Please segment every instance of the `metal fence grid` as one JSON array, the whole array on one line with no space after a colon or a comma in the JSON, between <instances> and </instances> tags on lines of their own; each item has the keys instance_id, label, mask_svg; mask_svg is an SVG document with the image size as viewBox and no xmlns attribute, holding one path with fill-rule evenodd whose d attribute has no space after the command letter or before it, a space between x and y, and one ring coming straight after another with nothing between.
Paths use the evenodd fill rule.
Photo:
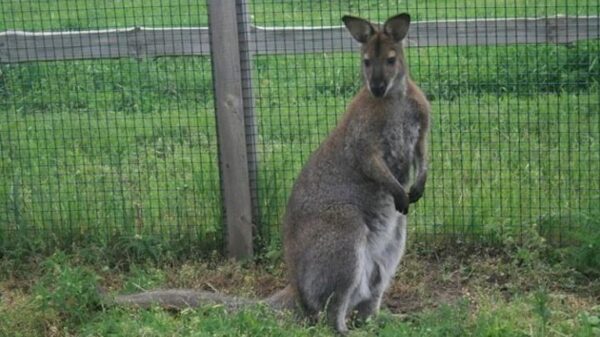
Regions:
<instances>
[{"instance_id":1,"label":"metal fence grid","mask_svg":"<svg viewBox=\"0 0 600 337\"><path fill-rule=\"evenodd\" d=\"M18 235L70 240L72 235L148 235L193 241L214 248L223 245L222 212L210 56L180 56L16 63L0 64L0 234L7 242ZM424 89L433 106L430 145L430 174L424 198L411 211L410 230L420 241L447 235L474 241L509 230L520 236L533 227L551 240L560 241L576 228L598 231L600 211L600 41L596 39L562 44L505 44L479 36L480 45L409 47L407 57L413 78ZM245 81L244 103L253 107L255 118L246 117L250 165L255 215L259 246L277 243L280 221L294 179L309 156L336 123L360 85L358 56L350 47L336 51L298 53L298 43L288 46L259 34L241 35L246 44L279 51L275 53L256 52L250 61L242 59L242 72L251 75L251 82ZM414 22L454 20L568 16L599 16L600 6L596 1L498 1L494 0L450 1L277 1L254 0L238 8L238 21L260 27L339 27L341 15L352 14L379 21L399 12L410 12ZM11 0L0 3L0 30L48 31L103 29L134 27L198 27L208 25L207 6L203 1L65 1L44 2ZM514 36L537 36L538 32L514 30Z\"/></svg>"},{"instance_id":2,"label":"metal fence grid","mask_svg":"<svg viewBox=\"0 0 600 337\"><path fill-rule=\"evenodd\" d=\"M599 93L598 81L600 69L597 64L600 42L595 40L566 45L526 44L495 45L494 40L485 40L483 45L410 48L407 56L413 78L424 89L432 104L432 128L430 140L430 173L425 196L412 210L410 225L414 235L424 240L451 234L459 239L476 241L508 231L519 237L534 227L552 241L559 241L577 226L588 230L598 230L596 217L600 211ZM280 220L291 185L303 164L340 117L347 104L359 87L359 58L355 52L318 53L300 54L284 51L280 54L257 56L254 65L260 138L259 188L263 235L277 239ZM340 16L350 13L381 22L393 14L404 11L411 13L414 21L458 20L468 18L491 19L509 17L538 17L560 15L599 15L600 5L592 2L507 2L496 1L383 2L377 1L295 2L253 1L254 24L262 26L323 26L340 25ZM537 34L515 30L514 34ZM269 44L273 41L255 41Z\"/></svg>"},{"instance_id":3,"label":"metal fence grid","mask_svg":"<svg viewBox=\"0 0 600 337\"><path fill-rule=\"evenodd\" d=\"M37 238L68 246L72 241L94 237L100 241L122 236L137 237L155 236L168 241L189 241L211 248L222 247L222 217L211 66L209 56L188 57L99 59L1 64L0 72L0 235L8 242L23 237L28 240ZM156 27L187 25L207 25L206 4L200 1L82 1L3 1L0 5L0 30L49 31L107 29L139 26Z\"/></svg>"}]
</instances>

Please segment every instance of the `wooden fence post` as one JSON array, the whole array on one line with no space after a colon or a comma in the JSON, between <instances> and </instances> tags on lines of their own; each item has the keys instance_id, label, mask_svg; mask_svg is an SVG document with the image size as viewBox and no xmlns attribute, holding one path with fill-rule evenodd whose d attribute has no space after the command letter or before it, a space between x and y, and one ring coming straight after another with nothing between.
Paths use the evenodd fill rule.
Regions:
<instances>
[{"instance_id":1,"label":"wooden fence post","mask_svg":"<svg viewBox=\"0 0 600 337\"><path fill-rule=\"evenodd\" d=\"M228 256L241 259L253 256L253 233L251 198L249 183L244 112L244 104L242 85L239 41L236 6L236 1L209 0L209 23L211 43L211 55L213 68L213 79L215 94L220 166L225 217Z\"/></svg>"},{"instance_id":2,"label":"wooden fence post","mask_svg":"<svg viewBox=\"0 0 600 337\"><path fill-rule=\"evenodd\" d=\"M252 58L254 54L254 48L251 44L253 35L252 29L251 20L248 10L247 0L237 0L239 40L241 72L246 138L246 145L248 161L249 183L251 196L252 216L252 221L255 226L260 226L260 213L258 191L258 167L259 163L258 154L256 148L258 133L258 128L255 115L255 106L252 67Z\"/></svg>"}]
</instances>

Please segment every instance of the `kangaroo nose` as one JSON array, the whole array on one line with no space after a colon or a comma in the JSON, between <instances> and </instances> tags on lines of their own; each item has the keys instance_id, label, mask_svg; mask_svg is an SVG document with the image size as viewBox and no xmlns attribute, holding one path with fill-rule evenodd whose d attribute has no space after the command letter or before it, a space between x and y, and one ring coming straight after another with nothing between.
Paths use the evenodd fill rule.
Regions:
<instances>
[{"instance_id":1,"label":"kangaroo nose","mask_svg":"<svg viewBox=\"0 0 600 337\"><path fill-rule=\"evenodd\" d=\"M386 84L382 82L377 82L379 83L372 83L371 82L370 87L372 94L376 97L381 97L385 94L386 88Z\"/></svg>"}]
</instances>

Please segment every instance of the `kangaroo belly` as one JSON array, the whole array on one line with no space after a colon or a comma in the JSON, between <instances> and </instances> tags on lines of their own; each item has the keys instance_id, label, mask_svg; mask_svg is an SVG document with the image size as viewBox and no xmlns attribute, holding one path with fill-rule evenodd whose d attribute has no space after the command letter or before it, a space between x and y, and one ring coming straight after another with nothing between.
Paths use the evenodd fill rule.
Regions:
<instances>
[{"instance_id":1,"label":"kangaroo belly","mask_svg":"<svg viewBox=\"0 0 600 337\"><path fill-rule=\"evenodd\" d=\"M352 305L355 305L365 300L380 296L383 291L389 286L390 282L394 275L398 264L404 252L406 235L406 217L396 211L391 197L385 197L378 210L373 216L368 224L369 230L364 245L359 252L360 278L352 299Z\"/></svg>"}]
</instances>

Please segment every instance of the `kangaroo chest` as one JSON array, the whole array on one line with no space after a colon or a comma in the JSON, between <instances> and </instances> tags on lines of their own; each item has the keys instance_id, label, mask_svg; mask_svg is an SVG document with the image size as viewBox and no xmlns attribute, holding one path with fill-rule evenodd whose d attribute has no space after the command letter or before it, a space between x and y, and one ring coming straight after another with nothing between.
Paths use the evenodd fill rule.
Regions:
<instances>
[{"instance_id":1,"label":"kangaroo chest","mask_svg":"<svg viewBox=\"0 0 600 337\"><path fill-rule=\"evenodd\" d=\"M386 163L390 168L394 174L402 183L406 182L414 157L414 150L419 137L420 125L417 115L409 112L400 110L390 118L383 127L381 140L384 156Z\"/></svg>"}]
</instances>

